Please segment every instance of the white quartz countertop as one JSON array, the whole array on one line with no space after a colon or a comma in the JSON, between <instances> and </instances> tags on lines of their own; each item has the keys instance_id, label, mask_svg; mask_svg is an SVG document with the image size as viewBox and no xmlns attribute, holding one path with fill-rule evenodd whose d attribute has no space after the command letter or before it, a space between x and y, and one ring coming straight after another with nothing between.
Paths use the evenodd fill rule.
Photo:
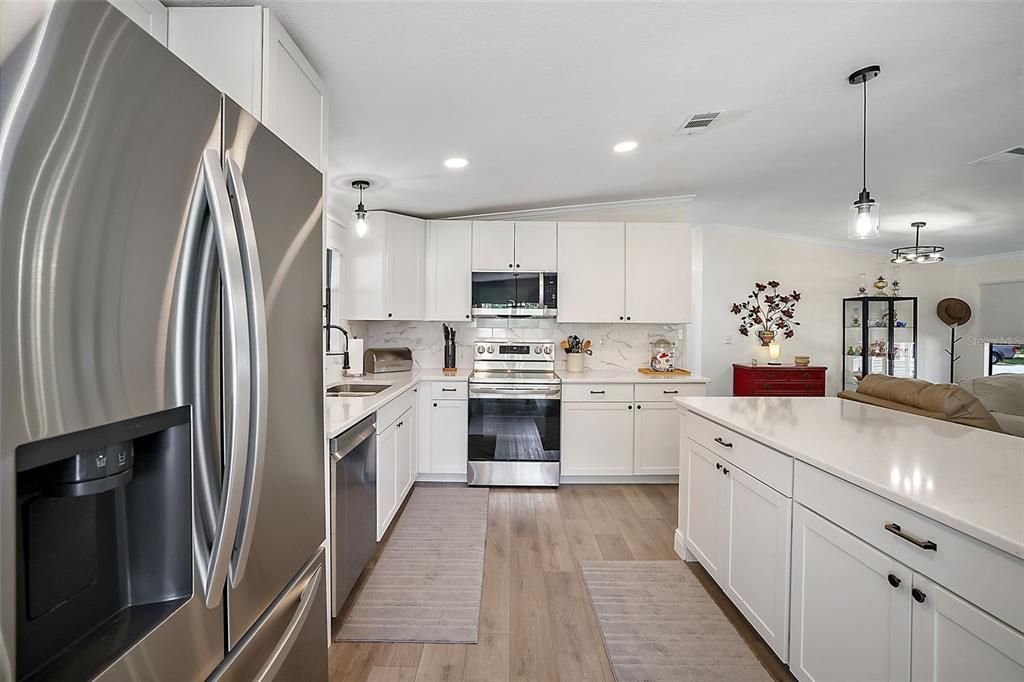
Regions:
<instances>
[{"instance_id":1,"label":"white quartz countertop","mask_svg":"<svg viewBox=\"0 0 1024 682\"><path fill-rule=\"evenodd\" d=\"M981 541L1024 559L1024 439L837 398L762 398L684 397L675 399L682 407L782 452L958 530Z\"/></svg>"},{"instance_id":2,"label":"white quartz countertop","mask_svg":"<svg viewBox=\"0 0 1024 682\"><path fill-rule=\"evenodd\" d=\"M636 369L630 370L626 369L618 370L587 369L579 373L568 372L564 368L556 371L563 383L641 383L654 382L677 383L707 383L711 380L706 377L695 375L684 376L676 375L666 375L662 376L643 374Z\"/></svg>"},{"instance_id":3,"label":"white quartz countertop","mask_svg":"<svg viewBox=\"0 0 1024 682\"><path fill-rule=\"evenodd\" d=\"M470 371L460 369L456 375L447 375L439 368L419 368L408 372L369 374L357 378L345 377L337 383L389 384L388 388L379 393L362 397L325 397L325 429L327 438L333 438L354 425L409 389L424 381L440 381L467 382Z\"/></svg>"}]
</instances>

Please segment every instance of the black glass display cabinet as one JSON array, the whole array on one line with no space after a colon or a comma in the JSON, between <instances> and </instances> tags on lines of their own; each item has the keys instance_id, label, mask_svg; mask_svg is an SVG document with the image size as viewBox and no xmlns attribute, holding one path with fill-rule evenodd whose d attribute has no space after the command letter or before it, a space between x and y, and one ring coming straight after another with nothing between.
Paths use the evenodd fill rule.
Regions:
<instances>
[{"instance_id":1,"label":"black glass display cabinet","mask_svg":"<svg viewBox=\"0 0 1024 682\"><path fill-rule=\"evenodd\" d=\"M855 389L861 378L867 374L885 374L898 377L917 378L917 297L862 296L843 299L843 389Z\"/></svg>"}]
</instances>

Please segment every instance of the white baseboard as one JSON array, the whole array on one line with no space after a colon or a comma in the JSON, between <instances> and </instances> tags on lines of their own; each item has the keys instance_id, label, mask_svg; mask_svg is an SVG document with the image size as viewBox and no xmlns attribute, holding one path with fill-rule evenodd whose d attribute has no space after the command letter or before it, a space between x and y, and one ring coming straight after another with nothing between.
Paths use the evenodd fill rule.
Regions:
<instances>
[{"instance_id":1,"label":"white baseboard","mask_svg":"<svg viewBox=\"0 0 1024 682\"><path fill-rule=\"evenodd\" d=\"M690 562L697 562L697 557L686 548L683 534L681 529L677 528L674 533L674 538L673 547L678 556L685 561Z\"/></svg>"},{"instance_id":2,"label":"white baseboard","mask_svg":"<svg viewBox=\"0 0 1024 682\"><path fill-rule=\"evenodd\" d=\"M417 475L416 482L439 482L464 483L467 481L467 477L465 473L461 474L429 474L421 473Z\"/></svg>"},{"instance_id":3,"label":"white baseboard","mask_svg":"<svg viewBox=\"0 0 1024 682\"><path fill-rule=\"evenodd\" d=\"M619 476L563 476L560 477L560 484L678 484L678 475L641 475Z\"/></svg>"}]
</instances>

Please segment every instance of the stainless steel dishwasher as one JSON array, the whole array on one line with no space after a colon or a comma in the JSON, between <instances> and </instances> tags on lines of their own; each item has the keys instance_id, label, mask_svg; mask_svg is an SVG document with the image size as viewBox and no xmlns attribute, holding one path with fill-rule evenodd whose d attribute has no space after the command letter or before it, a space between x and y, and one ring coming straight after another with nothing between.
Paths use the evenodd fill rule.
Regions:
<instances>
[{"instance_id":1,"label":"stainless steel dishwasher","mask_svg":"<svg viewBox=\"0 0 1024 682\"><path fill-rule=\"evenodd\" d=\"M376 548L376 432L375 415L371 415L330 441L329 450L331 458L332 570L332 616L337 615Z\"/></svg>"}]
</instances>

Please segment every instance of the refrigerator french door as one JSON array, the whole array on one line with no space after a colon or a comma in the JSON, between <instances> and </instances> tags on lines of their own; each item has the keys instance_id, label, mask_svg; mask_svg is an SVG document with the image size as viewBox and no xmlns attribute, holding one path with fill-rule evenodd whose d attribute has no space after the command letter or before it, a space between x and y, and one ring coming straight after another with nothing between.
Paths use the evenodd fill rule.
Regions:
<instances>
[{"instance_id":1,"label":"refrigerator french door","mask_svg":"<svg viewBox=\"0 0 1024 682\"><path fill-rule=\"evenodd\" d=\"M202 680L214 672L227 679L241 660L265 680L288 670L302 670L303 679L326 679L326 604L319 546L324 540L320 292L322 287L321 176L290 149L105 1L55 2L30 30L2 48L0 88L0 391L0 679Z\"/></svg>"}]
</instances>

